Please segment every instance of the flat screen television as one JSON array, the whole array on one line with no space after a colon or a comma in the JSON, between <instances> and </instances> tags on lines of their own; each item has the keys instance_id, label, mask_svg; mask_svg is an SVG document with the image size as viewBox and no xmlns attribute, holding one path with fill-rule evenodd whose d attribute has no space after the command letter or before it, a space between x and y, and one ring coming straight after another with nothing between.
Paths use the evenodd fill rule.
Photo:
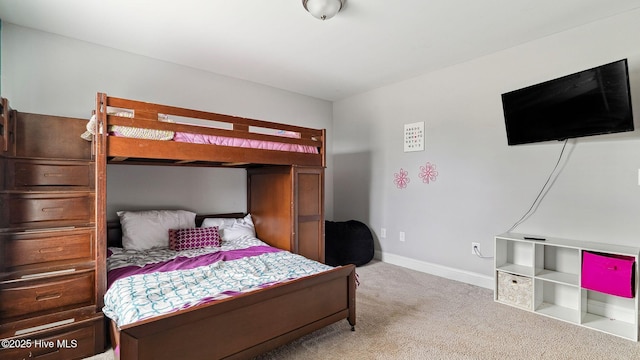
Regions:
<instances>
[{"instance_id":1,"label":"flat screen television","mask_svg":"<svg viewBox=\"0 0 640 360\"><path fill-rule=\"evenodd\" d=\"M630 131L634 129L629 83L627 59L621 60L506 93L502 94L503 107L508 144L514 145L595 135Z\"/></svg>"}]
</instances>

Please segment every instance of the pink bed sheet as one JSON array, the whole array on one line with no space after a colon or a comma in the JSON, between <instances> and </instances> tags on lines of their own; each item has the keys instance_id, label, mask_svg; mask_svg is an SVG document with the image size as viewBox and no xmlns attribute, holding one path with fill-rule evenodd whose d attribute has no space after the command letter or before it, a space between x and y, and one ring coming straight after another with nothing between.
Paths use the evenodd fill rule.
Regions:
<instances>
[{"instance_id":1,"label":"pink bed sheet","mask_svg":"<svg viewBox=\"0 0 640 360\"><path fill-rule=\"evenodd\" d=\"M315 146L293 144L270 141L256 140L219 136L188 133L176 132L174 136L173 140L179 142L183 142L203 144L211 144L216 145L249 148L255 149L272 150L317 154L318 150Z\"/></svg>"}]
</instances>

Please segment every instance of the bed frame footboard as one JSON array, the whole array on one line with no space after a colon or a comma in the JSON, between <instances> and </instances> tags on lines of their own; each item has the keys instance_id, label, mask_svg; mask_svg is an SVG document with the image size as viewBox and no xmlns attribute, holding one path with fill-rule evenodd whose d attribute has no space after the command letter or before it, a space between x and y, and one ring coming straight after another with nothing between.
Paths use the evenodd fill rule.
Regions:
<instances>
[{"instance_id":1,"label":"bed frame footboard","mask_svg":"<svg viewBox=\"0 0 640 360\"><path fill-rule=\"evenodd\" d=\"M243 359L260 354L342 319L347 319L353 328L356 322L355 303L355 266L347 265L325 272L234 297L202 305L123 327L119 334L120 355L122 359Z\"/></svg>"}]
</instances>

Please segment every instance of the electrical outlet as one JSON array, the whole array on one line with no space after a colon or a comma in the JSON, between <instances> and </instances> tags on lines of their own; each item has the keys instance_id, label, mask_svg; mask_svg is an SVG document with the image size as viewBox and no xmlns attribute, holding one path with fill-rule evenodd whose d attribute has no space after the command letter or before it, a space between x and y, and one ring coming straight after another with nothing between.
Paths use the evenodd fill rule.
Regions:
<instances>
[{"instance_id":1,"label":"electrical outlet","mask_svg":"<svg viewBox=\"0 0 640 360\"><path fill-rule=\"evenodd\" d=\"M386 238L386 228L381 228L380 237L382 238Z\"/></svg>"},{"instance_id":2,"label":"electrical outlet","mask_svg":"<svg viewBox=\"0 0 640 360\"><path fill-rule=\"evenodd\" d=\"M406 241L405 240L405 232L401 231L399 234L399 240L402 242Z\"/></svg>"},{"instance_id":3,"label":"electrical outlet","mask_svg":"<svg viewBox=\"0 0 640 360\"><path fill-rule=\"evenodd\" d=\"M474 255L478 255L480 252L480 243L476 242L472 242L472 254Z\"/></svg>"}]
</instances>

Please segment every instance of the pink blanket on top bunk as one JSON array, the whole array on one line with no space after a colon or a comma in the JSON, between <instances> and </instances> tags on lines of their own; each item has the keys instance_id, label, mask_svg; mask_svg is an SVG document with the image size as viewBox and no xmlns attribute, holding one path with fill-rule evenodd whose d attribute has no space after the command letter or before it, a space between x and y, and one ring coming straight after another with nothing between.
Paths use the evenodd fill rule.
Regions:
<instances>
[{"instance_id":1,"label":"pink blanket on top bunk","mask_svg":"<svg viewBox=\"0 0 640 360\"><path fill-rule=\"evenodd\" d=\"M269 150L274 150L305 153L312 153L317 154L318 152L317 148L313 146L294 144L269 141L245 139L221 136L196 134L179 132L176 132L173 139L174 141L181 142L218 145L258 149Z\"/></svg>"}]
</instances>

